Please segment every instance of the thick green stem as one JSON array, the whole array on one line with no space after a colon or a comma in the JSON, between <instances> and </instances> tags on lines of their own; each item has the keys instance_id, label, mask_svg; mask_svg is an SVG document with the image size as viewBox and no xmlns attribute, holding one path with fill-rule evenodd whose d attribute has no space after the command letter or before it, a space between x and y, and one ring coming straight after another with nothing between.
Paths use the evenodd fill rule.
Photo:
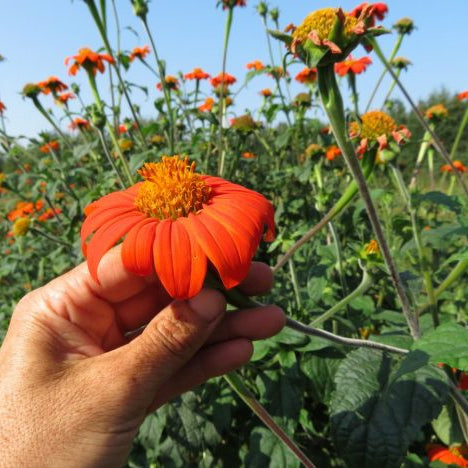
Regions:
<instances>
[{"instance_id":1,"label":"thick green stem","mask_svg":"<svg viewBox=\"0 0 468 468\"><path fill-rule=\"evenodd\" d=\"M366 271L368 270L363 270L363 274L362 279L358 287L347 296L337 303L327 311L323 314L316 318L311 322L310 326L318 326L327 320L331 318L339 311L344 308L348 304L355 298L359 296L369 289L372 284L373 280L371 275Z\"/></svg>"},{"instance_id":2,"label":"thick green stem","mask_svg":"<svg viewBox=\"0 0 468 468\"><path fill-rule=\"evenodd\" d=\"M367 105L365 111L366 113L370 108L371 104L376 95L377 91L381 84L387 72L387 68L384 68L376 84L370 97ZM389 57L388 62L391 62L395 57L401 45L404 35L402 34L401 33L398 37L393 49Z\"/></svg>"},{"instance_id":3,"label":"thick green stem","mask_svg":"<svg viewBox=\"0 0 468 468\"><path fill-rule=\"evenodd\" d=\"M350 87L352 96L352 100L356 117L359 117L359 106L357 89L356 82L356 76L353 72L349 72L347 75L349 87Z\"/></svg>"},{"instance_id":4,"label":"thick green stem","mask_svg":"<svg viewBox=\"0 0 468 468\"><path fill-rule=\"evenodd\" d=\"M399 299L412 336L416 339L420 337L418 321L411 311L410 304L395 263L393 259L372 199L362 170L351 143L347 137L347 131L342 98L336 80L333 64L318 68L318 84L323 106L330 122L331 127L344 158L357 185L365 206L373 229Z\"/></svg>"},{"instance_id":5,"label":"thick green stem","mask_svg":"<svg viewBox=\"0 0 468 468\"><path fill-rule=\"evenodd\" d=\"M291 280L293 287L295 295L297 307L300 309L302 306L299 287L297 277L293 260L290 258L288 262L290 273Z\"/></svg>"},{"instance_id":6,"label":"thick green stem","mask_svg":"<svg viewBox=\"0 0 468 468\"><path fill-rule=\"evenodd\" d=\"M430 135L435 147L446 163L452 167L452 170L457 178L459 184L462 188L467 198L468 198L468 188L465 184L461 176L457 170L453 165L451 158L442 142L438 136L428 123L397 76L383 54L377 42L374 38L367 38L368 42L372 45L375 52L395 81L407 100L415 114L418 120L423 127Z\"/></svg>"},{"instance_id":7,"label":"thick green stem","mask_svg":"<svg viewBox=\"0 0 468 468\"><path fill-rule=\"evenodd\" d=\"M249 389L248 389L237 372L231 372L223 377L244 402L259 418L278 438L292 453L305 467L311 468L315 468L315 466L307 457L304 453L273 419L265 409L258 401Z\"/></svg>"}]
</instances>

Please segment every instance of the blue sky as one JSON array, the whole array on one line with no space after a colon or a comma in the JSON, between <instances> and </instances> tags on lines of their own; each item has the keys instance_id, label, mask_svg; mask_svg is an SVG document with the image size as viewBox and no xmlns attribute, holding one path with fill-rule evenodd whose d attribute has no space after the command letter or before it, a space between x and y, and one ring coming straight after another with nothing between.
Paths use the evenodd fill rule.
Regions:
<instances>
[{"instance_id":1,"label":"blue sky","mask_svg":"<svg viewBox=\"0 0 468 468\"><path fill-rule=\"evenodd\" d=\"M23 100L19 94L24 83L41 81L54 74L69 84L73 81L82 84L84 100L90 103L92 99L86 91L86 76L81 72L75 77L69 77L63 62L65 57L76 53L80 47L87 46L97 50L102 44L83 0L14 0L0 0L0 53L7 59L0 64L0 99L7 105L6 122L8 132L13 135L23 134L31 136L50 128L28 100ZM410 59L414 64L403 76L403 81L415 99L423 98L431 92L444 86L454 93L468 89L468 72L466 22L468 15L468 0L447 0L443 2L423 0L388 0L389 13L383 24L388 27L401 17L410 16L418 27L411 36L407 37L399 54ZM216 0L153 0L150 5L149 24L155 38L160 56L167 61L167 74L190 71L194 66L200 66L213 75L220 71L225 18L226 14L219 8L215 8ZM247 8L236 8L228 56L227 71L241 79L245 74L245 64L255 59L268 63L268 51L261 21L255 9L257 1L247 0ZM348 0L323 2L315 0L269 0L270 6L278 6L280 10L280 23L282 27L289 23L298 24L312 10L326 6L341 6L346 10L353 8L357 2ZM116 0L122 31L122 48L127 50L149 43L131 9L130 0ZM132 95L133 100L141 106L143 115L149 117L156 115L152 103L160 94L155 88L155 78L140 64L135 62L126 78L149 89L149 98L136 89ZM261 101L258 91L265 87L274 87L273 79L267 77L255 78L236 100L235 112L242 113L245 108L256 109ZM382 68L377 58L372 57L374 63L358 81L359 91L365 103ZM393 34L379 38L383 49L389 52L396 38ZM109 85L105 76L99 76L98 85L103 91ZM389 85L388 80L382 87L382 93L375 102L379 105ZM50 98L45 95L41 100L47 108L54 107ZM301 86L293 83L292 94L300 93ZM360 57L366 52L360 47L353 55ZM302 68L297 65L290 71L293 75ZM275 53L278 61L278 46L273 44ZM75 103L70 107L77 110L79 106ZM110 17L111 28L115 24ZM147 57L151 65L153 57ZM343 90L347 92L345 82Z\"/></svg>"}]
</instances>

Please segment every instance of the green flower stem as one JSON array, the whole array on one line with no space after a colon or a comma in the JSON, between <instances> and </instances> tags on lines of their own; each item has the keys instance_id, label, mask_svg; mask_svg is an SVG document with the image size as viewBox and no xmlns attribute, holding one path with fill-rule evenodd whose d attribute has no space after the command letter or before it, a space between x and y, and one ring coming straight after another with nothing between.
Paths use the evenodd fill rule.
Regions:
<instances>
[{"instance_id":1,"label":"green flower stem","mask_svg":"<svg viewBox=\"0 0 468 468\"><path fill-rule=\"evenodd\" d=\"M154 55L159 74L161 84L169 118L169 143L170 153L173 154L175 153L175 121L174 114L172 108L170 91L165 80L165 73L164 66L159 57L154 39L149 28L146 17L141 18L142 23L151 45Z\"/></svg>"},{"instance_id":2,"label":"green flower stem","mask_svg":"<svg viewBox=\"0 0 468 468\"><path fill-rule=\"evenodd\" d=\"M124 81L120 72L117 60L115 58L107 36L105 27L102 21L97 8L93 0L85 0L85 4L86 3L95 22L105 46L107 52L114 60L113 66L115 71L122 90L124 94L131 112L143 145L146 147L146 141L144 136L142 132L140 123L133 106Z\"/></svg>"},{"instance_id":3,"label":"green flower stem","mask_svg":"<svg viewBox=\"0 0 468 468\"><path fill-rule=\"evenodd\" d=\"M408 325L413 338L418 339L420 335L417 317L413 315L411 308L395 263L393 259L372 199L362 170L351 143L347 138L346 123L341 95L337 84L333 64L318 68L318 80L319 90L325 111L330 121L330 125L345 160L352 174L364 203L373 229L398 296Z\"/></svg>"},{"instance_id":4,"label":"green flower stem","mask_svg":"<svg viewBox=\"0 0 468 468\"><path fill-rule=\"evenodd\" d=\"M427 153L428 159L427 157L428 163L428 168L430 183L430 190L434 190L435 183L434 174L434 152L433 148L429 148Z\"/></svg>"},{"instance_id":5,"label":"green flower stem","mask_svg":"<svg viewBox=\"0 0 468 468\"><path fill-rule=\"evenodd\" d=\"M468 266L468 259L460 260L456 266L440 285L436 288L435 292L435 296L438 297L448 288L467 270Z\"/></svg>"},{"instance_id":6,"label":"green flower stem","mask_svg":"<svg viewBox=\"0 0 468 468\"><path fill-rule=\"evenodd\" d=\"M226 110L226 106L224 93L225 89L225 85L223 80L220 89L219 101L218 108L219 106L218 117L219 126L218 135L218 175L222 177L224 172L226 154L226 150L224 138L224 122ZM234 7L229 7L225 27L223 50L222 67L221 75L223 78L226 71L227 55L229 41L232 24Z\"/></svg>"},{"instance_id":7,"label":"green flower stem","mask_svg":"<svg viewBox=\"0 0 468 468\"><path fill-rule=\"evenodd\" d=\"M396 81L394 80L393 80L390 86L385 98L383 102L383 106L382 106L383 108L389 99L396 85ZM399 78L401 73L401 69L398 69L395 73L398 78Z\"/></svg>"},{"instance_id":8,"label":"green flower stem","mask_svg":"<svg viewBox=\"0 0 468 468\"><path fill-rule=\"evenodd\" d=\"M31 228L29 230L33 233L37 234L57 244L65 247L70 251L68 252L73 253L73 246L70 244L66 242L55 236L45 232L42 230L35 227L29 227ZM75 257L75 254L73 254L73 257Z\"/></svg>"},{"instance_id":9,"label":"green flower stem","mask_svg":"<svg viewBox=\"0 0 468 468\"><path fill-rule=\"evenodd\" d=\"M79 207L80 205L80 200L78 196L76 194L73 189L68 186L63 168L63 166L58 156L55 151L51 148L50 154L51 154L54 161L57 166L63 186L65 192L66 192L73 197L78 204Z\"/></svg>"},{"instance_id":10,"label":"green flower stem","mask_svg":"<svg viewBox=\"0 0 468 468\"><path fill-rule=\"evenodd\" d=\"M46 111L42 105L37 97L31 97L32 101L36 108L52 126L54 129L60 136L63 140L68 149L73 150L73 148L68 139L58 126Z\"/></svg>"},{"instance_id":11,"label":"green flower stem","mask_svg":"<svg viewBox=\"0 0 468 468\"><path fill-rule=\"evenodd\" d=\"M354 298L358 297L368 290L373 283L373 279L366 269L364 269L362 278L360 283L357 288L332 307L327 311L315 319L311 322L310 326L314 327L320 325L331 318L339 311L348 305Z\"/></svg>"},{"instance_id":12,"label":"green flower stem","mask_svg":"<svg viewBox=\"0 0 468 468\"><path fill-rule=\"evenodd\" d=\"M265 409L258 401L253 394L244 383L239 374L235 372L231 372L223 377L244 402L259 418L278 438L291 452L306 468L315 468L315 466L307 457L304 453L294 442L273 419Z\"/></svg>"},{"instance_id":13,"label":"green flower stem","mask_svg":"<svg viewBox=\"0 0 468 468\"><path fill-rule=\"evenodd\" d=\"M451 149L450 154L450 159L452 160L455 158L459 144L463 135L463 132L465 128L468 123L468 105L467 108L465 112L462 120L458 129L457 134Z\"/></svg>"},{"instance_id":14,"label":"green flower stem","mask_svg":"<svg viewBox=\"0 0 468 468\"><path fill-rule=\"evenodd\" d=\"M370 97L367 105L365 111L366 113L370 108L371 104L376 95L377 91L381 84L387 72L387 68L384 68L376 84ZM391 62L395 57L397 53L401 46L404 35L405 34L399 34L396 41L393 49L389 57L388 62Z\"/></svg>"},{"instance_id":15,"label":"green flower stem","mask_svg":"<svg viewBox=\"0 0 468 468\"><path fill-rule=\"evenodd\" d=\"M108 161L111 166L116 174L117 177L122 188L123 189L127 188L117 167L107 147L105 139L102 130L98 128L96 128L97 132L99 136L102 147Z\"/></svg>"},{"instance_id":16,"label":"green flower stem","mask_svg":"<svg viewBox=\"0 0 468 468\"><path fill-rule=\"evenodd\" d=\"M328 227L334 242L337 259L337 268L343 293L343 294L347 294L347 287L346 280L344 272L343 263L343 257L341 245L339 239L337 230L333 221L329 221Z\"/></svg>"},{"instance_id":17,"label":"green flower stem","mask_svg":"<svg viewBox=\"0 0 468 468\"><path fill-rule=\"evenodd\" d=\"M314 236L325 226L339 214L343 211L346 206L350 203L358 192L358 186L355 181L352 181L340 198L324 217L287 250L287 252L279 259L277 263L272 269L274 273L280 269L296 251L306 243ZM375 163L375 152L367 152L364 158L364 178L368 179L372 173Z\"/></svg>"},{"instance_id":18,"label":"green flower stem","mask_svg":"<svg viewBox=\"0 0 468 468\"><path fill-rule=\"evenodd\" d=\"M296 300L297 307L300 309L302 306L301 298L300 295L300 291L298 283L297 276L293 259L290 258L288 261L289 268L291 280L293 287Z\"/></svg>"},{"instance_id":19,"label":"green flower stem","mask_svg":"<svg viewBox=\"0 0 468 468\"><path fill-rule=\"evenodd\" d=\"M129 168L127 161L120 148L117 138L115 134L115 130L110 123L106 117L106 126L107 128L115 149L121 162L129 185L133 185L134 181ZM91 71L88 71L88 75L90 87L96 104L101 113L105 118L105 111L104 106L99 94L96 83L95 77ZM109 159L109 155L105 144L105 140L100 129L99 130L101 143L105 149L106 155ZM112 156L110 159L112 162L112 166L119 176L120 182L122 180L116 166L112 160Z\"/></svg>"},{"instance_id":20,"label":"green flower stem","mask_svg":"<svg viewBox=\"0 0 468 468\"><path fill-rule=\"evenodd\" d=\"M395 81L407 100L415 114L418 120L423 127L430 135L435 147L446 163L452 167L452 169L459 183L468 199L468 188L465 184L461 176L453 165L453 163L445 147L435 132L428 123L395 73L383 54L377 42L374 38L367 38L368 42L373 46L375 52Z\"/></svg>"},{"instance_id":21,"label":"green flower stem","mask_svg":"<svg viewBox=\"0 0 468 468\"><path fill-rule=\"evenodd\" d=\"M426 131L423 136L419 151L415 165L409 185L409 189L411 190L415 188L420 167L424 159L426 153L430 145L430 134Z\"/></svg>"},{"instance_id":22,"label":"green flower stem","mask_svg":"<svg viewBox=\"0 0 468 468\"><path fill-rule=\"evenodd\" d=\"M291 126L291 122L284 95L283 94L280 84L280 78L274 75L274 79L275 79L278 91L283 107L283 109L288 125ZM266 22L266 18L262 16L262 22L264 27L267 40L269 54L272 67L275 67L275 62L273 54L271 42L270 38L270 34L268 32L268 27Z\"/></svg>"},{"instance_id":23,"label":"green flower stem","mask_svg":"<svg viewBox=\"0 0 468 468\"><path fill-rule=\"evenodd\" d=\"M439 326L439 320L437 308L437 303L432 279L433 273L429 266L429 259L424 251L420 231L417 220L417 213L411 202L411 197L405 186L402 175L398 168L391 164L392 173L395 184L406 204L410 216L413 234L418 254L421 271L425 285L431 311L434 327Z\"/></svg>"}]
</instances>

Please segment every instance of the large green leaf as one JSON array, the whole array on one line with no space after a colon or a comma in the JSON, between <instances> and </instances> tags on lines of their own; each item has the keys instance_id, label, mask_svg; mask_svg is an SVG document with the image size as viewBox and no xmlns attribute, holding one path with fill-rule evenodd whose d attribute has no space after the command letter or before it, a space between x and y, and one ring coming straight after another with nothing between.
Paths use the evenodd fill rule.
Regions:
<instances>
[{"instance_id":1,"label":"large green leaf","mask_svg":"<svg viewBox=\"0 0 468 468\"><path fill-rule=\"evenodd\" d=\"M298 461L278 438L269 430L263 427L257 427L252 431L250 439L250 448L244 463L246 467L292 468L301 466Z\"/></svg>"},{"instance_id":2,"label":"large green leaf","mask_svg":"<svg viewBox=\"0 0 468 468\"><path fill-rule=\"evenodd\" d=\"M370 468L393 468L401 465L410 443L416 439L422 426L432 420L439 414L447 394L447 386L444 373L435 366L425 365L424 353L411 353L403 359L385 354L379 351L362 348L350 353L340 366L335 377L336 388L331 401L331 429L334 443L349 467Z\"/></svg>"},{"instance_id":3,"label":"large green leaf","mask_svg":"<svg viewBox=\"0 0 468 468\"><path fill-rule=\"evenodd\" d=\"M419 350L423 351L429 355L429 362L436 363L443 363L455 368L462 370L468 370L468 330L462 326L453 322L448 322L441 325L434 330L426 334L419 340L414 343L413 348Z\"/></svg>"}]
</instances>

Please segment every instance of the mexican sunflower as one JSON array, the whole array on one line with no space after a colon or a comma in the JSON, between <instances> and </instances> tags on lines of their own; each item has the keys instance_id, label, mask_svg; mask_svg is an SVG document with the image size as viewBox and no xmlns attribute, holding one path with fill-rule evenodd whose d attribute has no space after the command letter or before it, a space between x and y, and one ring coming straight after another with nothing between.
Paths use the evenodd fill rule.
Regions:
<instances>
[{"instance_id":1,"label":"mexican sunflower","mask_svg":"<svg viewBox=\"0 0 468 468\"><path fill-rule=\"evenodd\" d=\"M0 102L0 115L3 114L6 109L6 108L5 104L1 101Z\"/></svg>"},{"instance_id":2,"label":"mexican sunflower","mask_svg":"<svg viewBox=\"0 0 468 468\"><path fill-rule=\"evenodd\" d=\"M463 446L454 446L450 448L444 446L440 444L429 444L426 448L427 455L430 461L439 461L446 464L455 465L462 467L468 468L468 460L464 457L466 450Z\"/></svg>"},{"instance_id":3,"label":"mexican sunflower","mask_svg":"<svg viewBox=\"0 0 468 468\"><path fill-rule=\"evenodd\" d=\"M202 69L198 67L195 67L192 72L187 73L184 75L184 79L187 80L196 80L198 81L207 79L211 78L209 77L211 76Z\"/></svg>"},{"instance_id":4,"label":"mexican sunflower","mask_svg":"<svg viewBox=\"0 0 468 468\"><path fill-rule=\"evenodd\" d=\"M68 66L69 62L73 59L73 63L70 67L68 73L71 75L76 75L77 71L82 67L89 73L96 75L97 71L103 73L105 69L104 64L104 60L111 64L115 63L113 58L108 54L100 54L95 52L88 48L81 48L76 56L67 57L65 60L65 65Z\"/></svg>"},{"instance_id":5,"label":"mexican sunflower","mask_svg":"<svg viewBox=\"0 0 468 468\"><path fill-rule=\"evenodd\" d=\"M135 47L132 51L129 56L129 61L131 62L135 60L137 58L141 60L145 60L144 59L150 52L149 46L147 45L146 45L142 47Z\"/></svg>"},{"instance_id":6,"label":"mexican sunflower","mask_svg":"<svg viewBox=\"0 0 468 468\"><path fill-rule=\"evenodd\" d=\"M335 63L335 71L338 75L343 77L349 73L358 74L363 73L372 62L370 58L366 56L362 57L358 59L354 59L350 54L347 59L342 62Z\"/></svg>"},{"instance_id":7,"label":"mexican sunflower","mask_svg":"<svg viewBox=\"0 0 468 468\"><path fill-rule=\"evenodd\" d=\"M467 90L463 92L462 92L457 95L457 99L460 101L468 99L468 90Z\"/></svg>"},{"instance_id":8,"label":"mexican sunflower","mask_svg":"<svg viewBox=\"0 0 468 468\"><path fill-rule=\"evenodd\" d=\"M58 78L54 76L52 76L47 79L36 84L41 88L42 93L47 94L51 93L55 95L58 92L62 92L67 90L69 87Z\"/></svg>"},{"instance_id":9,"label":"mexican sunflower","mask_svg":"<svg viewBox=\"0 0 468 468\"><path fill-rule=\"evenodd\" d=\"M217 271L225 287L229 289L239 284L245 277L266 225L265 241L271 241L274 237L274 207L260 194L217 177L194 173L195 163L189 163L187 157L183 158L163 156L160 163L146 163L138 172L145 180L125 190L111 193L85 207L86 218L81 229L82 247L91 276L98 282L98 266L103 255L123 237L122 260L126 269L134 274L144 276L156 273L164 287L173 298L186 299L194 296L201 290L208 268Z\"/></svg>"}]
</instances>

